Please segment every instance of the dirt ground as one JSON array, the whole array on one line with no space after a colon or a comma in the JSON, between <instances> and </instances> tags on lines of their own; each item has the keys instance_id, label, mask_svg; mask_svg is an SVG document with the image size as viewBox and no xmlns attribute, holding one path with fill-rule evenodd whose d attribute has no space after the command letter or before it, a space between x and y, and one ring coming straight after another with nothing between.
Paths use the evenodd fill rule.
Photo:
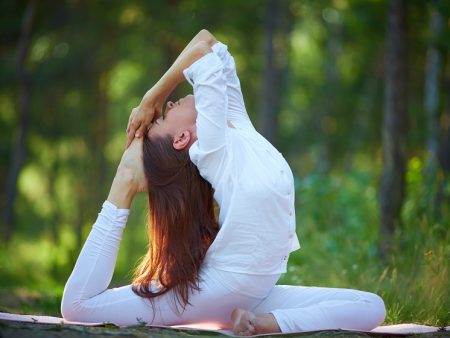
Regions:
<instances>
[{"instance_id":1,"label":"dirt ground","mask_svg":"<svg viewBox=\"0 0 450 338\"><path fill-rule=\"evenodd\" d=\"M107 338L118 337L122 338L175 337L228 337L218 332L204 331L154 328L142 326L123 328L114 327L113 325L101 327L91 327L72 325L57 325L17 322L0 320L0 338L62 338L79 338L88 336L92 336L96 338ZM343 331L330 331L332 330L313 333L302 333L267 336L264 337L348 337L354 338L361 337L394 337L391 335L371 333L371 334ZM414 335L414 337L450 337L450 332L438 332L426 334ZM396 337L407 337L407 335L396 335Z\"/></svg>"}]
</instances>

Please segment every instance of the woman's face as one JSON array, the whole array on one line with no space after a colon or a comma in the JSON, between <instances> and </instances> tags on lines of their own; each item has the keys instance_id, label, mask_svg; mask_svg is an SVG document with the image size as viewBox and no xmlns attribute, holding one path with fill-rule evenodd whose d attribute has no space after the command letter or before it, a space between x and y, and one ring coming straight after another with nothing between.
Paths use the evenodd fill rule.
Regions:
<instances>
[{"instance_id":1,"label":"woman's face","mask_svg":"<svg viewBox=\"0 0 450 338\"><path fill-rule=\"evenodd\" d=\"M163 115L156 119L148 131L148 137L161 136L161 137L169 135L174 137L178 134L188 130L190 131L195 130L195 125L197 114L195 107L194 95L187 95L186 97L182 98L175 102L168 101Z\"/></svg>"}]
</instances>

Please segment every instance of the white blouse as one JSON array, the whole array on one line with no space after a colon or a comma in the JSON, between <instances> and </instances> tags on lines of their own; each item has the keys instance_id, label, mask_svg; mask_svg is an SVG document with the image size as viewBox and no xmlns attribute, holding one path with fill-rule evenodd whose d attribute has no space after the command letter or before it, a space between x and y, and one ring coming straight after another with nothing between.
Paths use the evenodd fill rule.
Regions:
<instances>
[{"instance_id":1,"label":"white blouse","mask_svg":"<svg viewBox=\"0 0 450 338\"><path fill-rule=\"evenodd\" d=\"M289 166L281 154L261 135L254 128L246 111L234 60L224 44L218 42L213 47L213 52L202 57L183 72L187 80L193 86L197 116L196 122L198 139L193 143L189 151L191 160L198 168L200 173L212 186L215 191L214 197L220 208L219 219L220 231L207 252L204 264L225 271L253 274L277 274L285 272L289 253L301 247L295 232L296 227L294 201L295 197L293 175ZM235 128L226 126L228 120Z\"/></svg>"}]
</instances>

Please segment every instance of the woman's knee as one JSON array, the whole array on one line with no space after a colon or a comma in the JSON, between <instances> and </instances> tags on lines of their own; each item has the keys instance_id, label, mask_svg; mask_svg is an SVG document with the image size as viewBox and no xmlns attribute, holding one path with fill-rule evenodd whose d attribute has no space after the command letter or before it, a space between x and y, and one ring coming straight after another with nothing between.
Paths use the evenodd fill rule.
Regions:
<instances>
[{"instance_id":1,"label":"woman's knee","mask_svg":"<svg viewBox=\"0 0 450 338\"><path fill-rule=\"evenodd\" d=\"M76 317L76 313L75 308L72 304L67 301L63 300L61 303L61 312L62 316L65 320L72 321L77 321L75 317Z\"/></svg>"},{"instance_id":2,"label":"woman's knee","mask_svg":"<svg viewBox=\"0 0 450 338\"><path fill-rule=\"evenodd\" d=\"M81 322L86 321L86 315L87 311L84 311L83 307L80 303L80 301L78 301L63 296L63 298L61 304L61 313L63 318L68 321L74 321Z\"/></svg>"}]
</instances>

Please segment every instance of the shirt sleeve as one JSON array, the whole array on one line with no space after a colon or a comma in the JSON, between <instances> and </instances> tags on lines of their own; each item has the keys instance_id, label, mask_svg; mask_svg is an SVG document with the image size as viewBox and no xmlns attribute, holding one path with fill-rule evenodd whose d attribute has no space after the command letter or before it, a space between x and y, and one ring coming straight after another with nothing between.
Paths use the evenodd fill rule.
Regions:
<instances>
[{"instance_id":1,"label":"shirt sleeve","mask_svg":"<svg viewBox=\"0 0 450 338\"><path fill-rule=\"evenodd\" d=\"M73 322L88 322L93 323L109 322L118 325L134 325L139 324L139 318L151 317L152 310L151 305L143 300L145 299L133 293L130 285L119 288L108 288L113 274L120 243L129 213L129 209L120 209L110 202L106 200L81 251L71 275L65 286L62 300L61 309L64 319Z\"/></svg>"},{"instance_id":2,"label":"shirt sleeve","mask_svg":"<svg viewBox=\"0 0 450 338\"><path fill-rule=\"evenodd\" d=\"M241 124L239 123L251 124L251 121L246 110L242 92L239 78L238 77L236 69L236 65L233 57L228 50L227 46L221 42L217 42L212 47L213 53L219 56L223 64L226 81L226 91L228 100L227 113L227 119L234 124Z\"/></svg>"},{"instance_id":3,"label":"shirt sleeve","mask_svg":"<svg viewBox=\"0 0 450 338\"><path fill-rule=\"evenodd\" d=\"M183 71L186 79L193 87L195 102L195 107L197 111L197 117L196 121L198 146L201 151L207 152L218 151L224 147L226 143L226 138L227 118L226 116L227 106L226 83L223 64L218 56L214 53L208 53Z\"/></svg>"},{"instance_id":4,"label":"shirt sleeve","mask_svg":"<svg viewBox=\"0 0 450 338\"><path fill-rule=\"evenodd\" d=\"M226 93L226 82L223 65L219 57L214 53L209 53L194 63L188 68L183 71L187 81L193 86L195 101L195 107L197 111L196 127L197 139L191 146L189 150L189 154L192 162L197 166L202 177L212 184L213 188L217 187L222 176L221 173L227 157L227 118L226 114L228 101Z\"/></svg>"}]
</instances>

